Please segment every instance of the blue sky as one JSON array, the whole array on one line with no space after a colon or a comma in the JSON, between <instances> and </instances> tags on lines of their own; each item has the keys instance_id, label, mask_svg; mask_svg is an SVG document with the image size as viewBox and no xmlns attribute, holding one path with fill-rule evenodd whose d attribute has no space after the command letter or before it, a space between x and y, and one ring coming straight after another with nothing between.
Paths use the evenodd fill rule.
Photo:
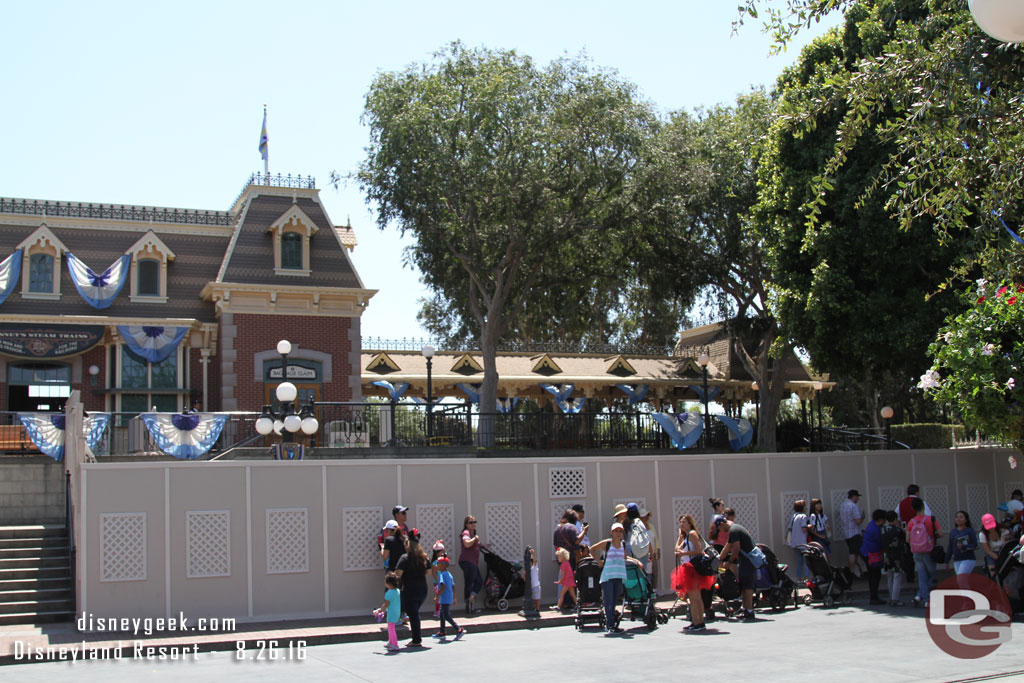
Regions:
<instances>
[{"instance_id":1,"label":"blue sky","mask_svg":"<svg viewBox=\"0 0 1024 683\"><path fill-rule=\"evenodd\" d=\"M433 52L454 39L470 45L519 50L540 62L585 52L596 65L615 69L663 112L731 102L751 86L771 84L821 26L780 56L769 57L769 39L752 23L731 34L737 3L720 0L661 2L520 2L503 5L474 2L217 2L99 2L8 3L3 6L6 29L0 57L5 106L0 109L0 196L226 210L250 174L263 168L257 148L263 105L269 106L270 171L315 176L333 222L343 224L350 217L360 242L353 256L365 286L379 290L363 318L364 337L417 338L423 335L416 321L417 299L426 294L416 273L402 266L402 242L394 229L380 231L357 186L329 189L328 174L354 171L369 140L360 120L365 94L374 75L430 59Z\"/></svg>"}]
</instances>

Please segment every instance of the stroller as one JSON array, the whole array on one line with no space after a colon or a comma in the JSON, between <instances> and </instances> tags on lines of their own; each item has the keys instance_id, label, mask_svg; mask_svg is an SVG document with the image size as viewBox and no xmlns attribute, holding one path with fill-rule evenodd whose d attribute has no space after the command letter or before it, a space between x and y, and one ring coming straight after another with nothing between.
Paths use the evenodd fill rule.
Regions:
<instances>
[{"instance_id":1,"label":"stroller","mask_svg":"<svg viewBox=\"0 0 1024 683\"><path fill-rule=\"evenodd\" d=\"M776 555L767 545L757 544L765 556L766 562L756 570L755 579L755 601L768 604L773 611L782 611L791 600L795 608L799 606L796 594L796 584L786 573L787 565L779 563Z\"/></svg>"},{"instance_id":2,"label":"stroller","mask_svg":"<svg viewBox=\"0 0 1024 683\"><path fill-rule=\"evenodd\" d=\"M589 623L594 623L604 629L606 625L605 613L603 608L602 593L600 578L602 569L596 560L590 557L584 557L579 560L574 574L577 593L576 616L574 624L577 630L581 630Z\"/></svg>"},{"instance_id":3,"label":"stroller","mask_svg":"<svg viewBox=\"0 0 1024 683\"><path fill-rule=\"evenodd\" d=\"M490 549L481 546L481 551L484 555L487 566L487 575L484 582L483 592L486 597L485 603L488 608L495 608L502 612L508 610L512 599L521 598L525 592L525 584L522 574L522 568L520 562L512 563L503 559Z\"/></svg>"},{"instance_id":4,"label":"stroller","mask_svg":"<svg viewBox=\"0 0 1024 683\"><path fill-rule=\"evenodd\" d=\"M997 582L1006 592L1010 600L1011 609L1014 614L1024 612L1024 567L1018 559L1020 548L1020 543L1007 542L1001 550L997 558L995 566L995 577Z\"/></svg>"},{"instance_id":5,"label":"stroller","mask_svg":"<svg viewBox=\"0 0 1024 683\"><path fill-rule=\"evenodd\" d=\"M848 568L839 568L831 566L828 561L822 546L817 541L796 547L805 559L808 569L814 577L808 580L806 585L810 592L804 601L806 605L811 605L815 601L821 601L826 608L832 608L838 600L845 604L850 602L850 597L848 593L852 586L852 574Z\"/></svg>"},{"instance_id":6,"label":"stroller","mask_svg":"<svg viewBox=\"0 0 1024 683\"><path fill-rule=\"evenodd\" d=\"M730 570L722 568L718 570L716 582L710 591L702 591L702 598L707 610L709 606L712 612L719 608L728 619L740 608L742 595L737 577Z\"/></svg>"},{"instance_id":7,"label":"stroller","mask_svg":"<svg viewBox=\"0 0 1024 683\"><path fill-rule=\"evenodd\" d=\"M626 568L626 578L624 582L624 599L622 612L624 616L628 607L631 621L641 619L650 631L656 629L658 624L666 624L669 617L667 611L660 610L655 606L656 598L655 592L646 574L643 569L632 564L628 564Z\"/></svg>"}]
</instances>

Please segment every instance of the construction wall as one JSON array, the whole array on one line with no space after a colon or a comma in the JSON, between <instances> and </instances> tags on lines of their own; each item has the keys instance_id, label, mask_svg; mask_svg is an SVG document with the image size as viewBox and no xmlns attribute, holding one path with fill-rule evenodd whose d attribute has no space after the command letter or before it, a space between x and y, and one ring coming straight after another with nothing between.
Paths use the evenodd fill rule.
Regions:
<instances>
[{"instance_id":1,"label":"construction wall","mask_svg":"<svg viewBox=\"0 0 1024 683\"><path fill-rule=\"evenodd\" d=\"M792 454L644 455L558 459L547 453L534 458L484 459L96 463L81 465L81 509L76 519L79 576L78 609L98 617L137 617L174 615L261 620L369 613L381 601L383 570L374 539L397 501L410 507L408 524L421 530L425 546L440 538L453 549L465 515L476 515L482 539L507 560L521 559L526 544L538 548L545 599L555 600L552 530L562 511L576 501L584 505L594 541L606 536L615 503L633 501L651 509L663 550L658 585L667 590L679 514L691 513L704 531L710 520L709 496L720 497L737 510L737 520L786 559L782 541L794 499L820 497L832 519L850 487L860 489L863 509L893 508L904 495L906 484L916 482L944 529L958 509L967 509L975 524L1024 482L1024 473L1011 469L1004 448ZM461 596L462 574L456 570L457 594ZM833 549L842 557L843 543Z\"/></svg>"}]
</instances>

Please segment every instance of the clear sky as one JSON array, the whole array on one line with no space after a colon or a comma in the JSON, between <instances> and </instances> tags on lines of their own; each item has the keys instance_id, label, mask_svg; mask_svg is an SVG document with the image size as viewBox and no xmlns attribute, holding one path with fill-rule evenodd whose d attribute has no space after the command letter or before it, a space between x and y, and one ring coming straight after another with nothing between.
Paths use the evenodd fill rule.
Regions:
<instances>
[{"instance_id":1,"label":"clear sky","mask_svg":"<svg viewBox=\"0 0 1024 683\"><path fill-rule=\"evenodd\" d=\"M0 86L4 94L0 115L0 196L39 199L227 210L249 175L263 168L257 149L263 105L267 104L271 172L314 175L333 223L344 224L350 217L360 243L352 257L366 287L380 290L363 316L363 337L418 338L424 335L414 318L424 291L417 274L402 265L402 242L393 228L381 232L358 187L328 188L328 174L355 171L369 138L360 120L365 95L374 74L429 60L435 50L456 39L472 46L519 50L540 62L585 51L596 65L616 69L663 112L733 102L736 95L756 85L770 85L812 34L780 56L769 57L769 39L752 23L731 36L737 3L724 0L641 2L526 0L506 4L474 2L352 2L347 0L294 2L94 1L4 2L4 39L0 43Z\"/></svg>"}]
</instances>

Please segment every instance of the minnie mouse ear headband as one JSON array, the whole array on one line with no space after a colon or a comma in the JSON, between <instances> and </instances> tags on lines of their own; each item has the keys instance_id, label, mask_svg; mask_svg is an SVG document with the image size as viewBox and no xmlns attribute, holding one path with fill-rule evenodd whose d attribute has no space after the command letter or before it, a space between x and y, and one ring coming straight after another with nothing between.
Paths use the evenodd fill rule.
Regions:
<instances>
[{"instance_id":1,"label":"minnie mouse ear headband","mask_svg":"<svg viewBox=\"0 0 1024 683\"><path fill-rule=\"evenodd\" d=\"M408 536L411 541L419 542L420 537L420 533L417 528L413 528L408 532Z\"/></svg>"},{"instance_id":2,"label":"minnie mouse ear headband","mask_svg":"<svg viewBox=\"0 0 1024 683\"><path fill-rule=\"evenodd\" d=\"M444 551L445 547L442 539L438 539L432 546L432 550L437 551Z\"/></svg>"},{"instance_id":3,"label":"minnie mouse ear headband","mask_svg":"<svg viewBox=\"0 0 1024 683\"><path fill-rule=\"evenodd\" d=\"M450 564L450 560L448 556L442 554L435 560L434 564L437 565L442 563L446 564Z\"/></svg>"}]
</instances>

